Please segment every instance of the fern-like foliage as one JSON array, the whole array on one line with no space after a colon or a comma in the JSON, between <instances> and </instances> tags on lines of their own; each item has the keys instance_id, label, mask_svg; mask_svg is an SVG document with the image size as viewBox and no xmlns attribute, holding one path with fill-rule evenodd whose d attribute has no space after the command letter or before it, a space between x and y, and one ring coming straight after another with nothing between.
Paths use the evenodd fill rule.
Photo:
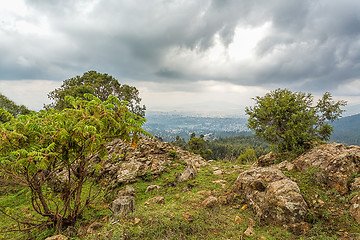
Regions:
<instances>
[{"instance_id":1,"label":"fern-like foliage","mask_svg":"<svg viewBox=\"0 0 360 240\"><path fill-rule=\"evenodd\" d=\"M90 178L92 173L98 171L102 166L101 162L96 164L89 161L89 156L94 153L104 157L106 151L105 144L115 138L120 138L131 144L137 143L140 135L150 135L141 128L146 120L130 112L126 104L113 96L109 96L107 100L103 102L98 98L90 94L85 94L84 98L68 97L64 98L74 107L57 111L53 109L15 118L10 117L5 124L0 124L0 180L9 181L29 187L32 193L32 205L37 213L44 217L44 223L55 226L58 230L64 225L73 225L93 199L93 195L84 196L82 192L83 184ZM57 180L60 172L68 173L63 178L68 179L62 182L60 191L52 187ZM0 111L3 116L8 116L5 111Z\"/></svg>"}]
</instances>

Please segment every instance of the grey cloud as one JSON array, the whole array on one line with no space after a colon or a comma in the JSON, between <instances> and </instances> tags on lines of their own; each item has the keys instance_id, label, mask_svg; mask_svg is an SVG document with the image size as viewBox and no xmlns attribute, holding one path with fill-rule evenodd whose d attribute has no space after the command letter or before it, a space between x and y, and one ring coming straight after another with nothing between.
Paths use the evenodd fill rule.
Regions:
<instances>
[{"instance_id":1,"label":"grey cloud","mask_svg":"<svg viewBox=\"0 0 360 240\"><path fill-rule=\"evenodd\" d=\"M129 1L80 0L75 2L68 0L26 0L31 15L26 17L27 22L37 24L41 18L46 20L50 31L49 35L33 35L14 31L10 32L0 23L0 53L7 58L0 58L1 79L36 78L62 80L92 69L102 71L121 78L137 79L143 81L185 81L189 82L208 79L228 81L241 85L264 85L295 86L299 88L333 88L360 76L360 3L356 0L307 0L299 1L277 0L242 0L156 1L139 0ZM215 44L217 34L226 47L233 42L236 26L257 27L271 21L271 31L257 46L254 64L250 63L234 65L231 73L226 71L209 71L205 68L193 69L184 62L181 66L166 57L170 50L177 49L181 52L186 50L204 53Z\"/></svg>"},{"instance_id":2,"label":"grey cloud","mask_svg":"<svg viewBox=\"0 0 360 240\"><path fill-rule=\"evenodd\" d=\"M272 59L272 63L267 65L259 66L258 71L258 79L263 82L290 84L298 84L300 89L319 89L324 88L331 89L354 78L359 77L360 71L357 61L359 58L358 44L360 40L359 4L355 1L346 1L346 3L337 1L320 1L298 2L288 1L288 4L281 4L279 9L273 9L273 32L259 44L257 48L257 52L259 60L269 57ZM294 9L300 9L296 15ZM302 80L305 84L299 84ZM299 4L303 6L296 6Z\"/></svg>"}]
</instances>

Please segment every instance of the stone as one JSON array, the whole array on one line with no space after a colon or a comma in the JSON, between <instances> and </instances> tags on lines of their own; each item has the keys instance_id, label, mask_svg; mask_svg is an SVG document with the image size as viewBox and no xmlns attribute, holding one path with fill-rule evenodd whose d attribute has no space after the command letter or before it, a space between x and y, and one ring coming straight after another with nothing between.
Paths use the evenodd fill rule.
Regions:
<instances>
[{"instance_id":1,"label":"stone","mask_svg":"<svg viewBox=\"0 0 360 240\"><path fill-rule=\"evenodd\" d=\"M273 152L269 152L268 154L260 156L258 159L258 160L255 165L255 166L259 167L263 167L273 165L275 162L277 158L277 154Z\"/></svg>"},{"instance_id":2,"label":"stone","mask_svg":"<svg viewBox=\"0 0 360 240\"><path fill-rule=\"evenodd\" d=\"M212 195L212 192L208 190L200 190L202 191L198 191L197 194L205 195L208 196Z\"/></svg>"},{"instance_id":3,"label":"stone","mask_svg":"<svg viewBox=\"0 0 360 240\"><path fill-rule=\"evenodd\" d=\"M122 217L124 217L135 210L135 197L131 196L120 196L112 202L112 209L114 217L124 218Z\"/></svg>"},{"instance_id":4,"label":"stone","mask_svg":"<svg viewBox=\"0 0 360 240\"><path fill-rule=\"evenodd\" d=\"M125 190L119 191L118 193L118 197L123 196L135 196L136 191L135 188L129 185L126 185Z\"/></svg>"},{"instance_id":5,"label":"stone","mask_svg":"<svg viewBox=\"0 0 360 240\"><path fill-rule=\"evenodd\" d=\"M235 222L239 224L240 223L243 221L241 217L237 216L236 216L234 220Z\"/></svg>"},{"instance_id":6,"label":"stone","mask_svg":"<svg viewBox=\"0 0 360 240\"><path fill-rule=\"evenodd\" d=\"M243 236L250 237L252 236L255 235L255 229L254 231L253 227L249 226L245 231L243 234L245 235Z\"/></svg>"},{"instance_id":7,"label":"stone","mask_svg":"<svg viewBox=\"0 0 360 240\"><path fill-rule=\"evenodd\" d=\"M202 202L202 205L206 208L211 208L217 205L218 203L218 199L216 197L212 196L211 196L207 198Z\"/></svg>"},{"instance_id":8,"label":"stone","mask_svg":"<svg viewBox=\"0 0 360 240\"><path fill-rule=\"evenodd\" d=\"M57 235L50 237L49 237L44 240L67 240L69 239L65 236L60 234L61 235Z\"/></svg>"},{"instance_id":9,"label":"stone","mask_svg":"<svg viewBox=\"0 0 360 240\"><path fill-rule=\"evenodd\" d=\"M360 146L344 146L343 144L333 143L331 144L325 144L318 146L303 154L293 161L296 168L303 172L313 171L311 176L318 182L326 185L337 190L341 194L346 195L350 190L347 183L350 182L352 175L360 171Z\"/></svg>"},{"instance_id":10,"label":"stone","mask_svg":"<svg viewBox=\"0 0 360 240\"><path fill-rule=\"evenodd\" d=\"M190 222L194 221L195 218L194 218L193 214L185 212L183 212L181 213L185 221Z\"/></svg>"},{"instance_id":11,"label":"stone","mask_svg":"<svg viewBox=\"0 0 360 240\"><path fill-rule=\"evenodd\" d=\"M254 219L250 218L247 220L247 225L251 227L255 227L256 223Z\"/></svg>"},{"instance_id":12,"label":"stone","mask_svg":"<svg viewBox=\"0 0 360 240\"><path fill-rule=\"evenodd\" d=\"M139 174L138 173L142 165L140 162L134 160L132 161L126 162L121 165L117 173L116 179L118 183L128 183L133 182Z\"/></svg>"},{"instance_id":13,"label":"stone","mask_svg":"<svg viewBox=\"0 0 360 240\"><path fill-rule=\"evenodd\" d=\"M177 179L174 181L177 183L179 183L191 180L196 178L197 176L197 171L194 165L191 164L190 163L180 175L178 175Z\"/></svg>"},{"instance_id":14,"label":"stone","mask_svg":"<svg viewBox=\"0 0 360 240\"><path fill-rule=\"evenodd\" d=\"M217 183L221 184L226 182L226 180L222 179L218 179L220 180L215 180L211 182L213 183Z\"/></svg>"},{"instance_id":15,"label":"stone","mask_svg":"<svg viewBox=\"0 0 360 240\"><path fill-rule=\"evenodd\" d=\"M141 220L142 219L136 218L134 220L134 225L137 225Z\"/></svg>"},{"instance_id":16,"label":"stone","mask_svg":"<svg viewBox=\"0 0 360 240\"><path fill-rule=\"evenodd\" d=\"M161 188L157 185L149 185L146 189L145 193L146 193L153 190L158 189L159 189Z\"/></svg>"},{"instance_id":17,"label":"stone","mask_svg":"<svg viewBox=\"0 0 360 240\"><path fill-rule=\"evenodd\" d=\"M311 228L312 227L310 223L304 222L299 222L301 223L297 223L289 224L286 226L287 230L295 234L296 235L303 235L307 233Z\"/></svg>"},{"instance_id":18,"label":"stone","mask_svg":"<svg viewBox=\"0 0 360 240\"><path fill-rule=\"evenodd\" d=\"M148 200L144 203L146 205L154 203L163 204L165 203L165 198L161 196L158 196L154 197Z\"/></svg>"},{"instance_id":19,"label":"stone","mask_svg":"<svg viewBox=\"0 0 360 240\"><path fill-rule=\"evenodd\" d=\"M296 183L287 178L280 170L273 167L268 167L264 168L260 167L256 167L240 173L233 186L234 193L238 194L242 197L244 201L248 203L255 212L258 219L263 222L280 226L303 223L306 215L308 211L308 207L300 192L300 190Z\"/></svg>"},{"instance_id":20,"label":"stone","mask_svg":"<svg viewBox=\"0 0 360 240\"><path fill-rule=\"evenodd\" d=\"M356 220L359 225L360 223L360 196L359 194L355 196L350 200L350 213L352 217Z\"/></svg>"},{"instance_id":21,"label":"stone","mask_svg":"<svg viewBox=\"0 0 360 240\"><path fill-rule=\"evenodd\" d=\"M103 224L98 222L95 222L91 224L90 225L87 230L87 234L94 234L98 232L103 226Z\"/></svg>"},{"instance_id":22,"label":"stone","mask_svg":"<svg viewBox=\"0 0 360 240\"><path fill-rule=\"evenodd\" d=\"M278 164L274 165L274 167L280 170L284 170L289 171L293 170L295 167L295 165L287 161L284 161Z\"/></svg>"},{"instance_id":23,"label":"stone","mask_svg":"<svg viewBox=\"0 0 360 240\"><path fill-rule=\"evenodd\" d=\"M219 176L223 174L223 170L219 169L220 170L215 170L213 173L214 175Z\"/></svg>"},{"instance_id":24,"label":"stone","mask_svg":"<svg viewBox=\"0 0 360 240\"><path fill-rule=\"evenodd\" d=\"M231 196L219 196L218 199L219 203L223 205L226 205L230 203L231 201Z\"/></svg>"},{"instance_id":25,"label":"stone","mask_svg":"<svg viewBox=\"0 0 360 240\"><path fill-rule=\"evenodd\" d=\"M355 178L353 183L351 183L351 191L359 191L360 189L360 177L356 177L358 178Z\"/></svg>"}]
</instances>

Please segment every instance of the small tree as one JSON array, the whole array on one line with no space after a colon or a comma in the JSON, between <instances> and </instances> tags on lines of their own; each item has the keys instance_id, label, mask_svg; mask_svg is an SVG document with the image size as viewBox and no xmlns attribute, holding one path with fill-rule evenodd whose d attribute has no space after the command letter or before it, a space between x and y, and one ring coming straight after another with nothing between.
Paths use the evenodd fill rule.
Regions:
<instances>
[{"instance_id":1,"label":"small tree","mask_svg":"<svg viewBox=\"0 0 360 240\"><path fill-rule=\"evenodd\" d=\"M8 121L11 117L10 115L14 116L14 117L20 114L24 114L23 115L32 113L31 112L31 110L30 110L23 105L17 105L16 103L9 99L7 97L0 93L0 119L0 123ZM1 109L6 110L4 111L1 110ZM5 111L7 112L6 114Z\"/></svg>"},{"instance_id":2,"label":"small tree","mask_svg":"<svg viewBox=\"0 0 360 240\"><path fill-rule=\"evenodd\" d=\"M54 108L60 110L67 108L72 107L70 103L65 100L65 96L70 96L83 98L85 93L89 93L94 95L104 102L111 94L122 101L128 101L128 108L134 113L143 117L145 116L145 106L140 106L141 99L139 96L139 91L135 87L124 84L122 85L113 77L107 74L102 74L95 71L88 71L81 76L77 76L64 81L60 88L55 89L48 94L49 99L54 100L53 103L45 106L46 109Z\"/></svg>"},{"instance_id":3,"label":"small tree","mask_svg":"<svg viewBox=\"0 0 360 240\"><path fill-rule=\"evenodd\" d=\"M247 107L245 111L249 115L248 124L247 124L250 129L254 130L256 134L271 144L277 147L279 151L304 151L305 143L313 140L320 141L328 141L334 128L328 123L339 118L344 110L340 108L346 105L346 101L333 101L330 93L326 92L316 105L313 105L313 97L310 93L296 92L292 92L286 89L278 89L269 93L262 97L253 98L256 102L254 107Z\"/></svg>"},{"instance_id":4,"label":"small tree","mask_svg":"<svg viewBox=\"0 0 360 240\"><path fill-rule=\"evenodd\" d=\"M58 232L63 226L74 225L87 207L93 202L97 194L93 192L94 181L90 181L92 175L102 167L103 160L98 163L90 161L91 154L97 154L102 160L106 155L106 144L114 138L120 138L135 146L140 134L148 134L141 128L145 120L129 111L125 103L111 95L104 102L90 94L85 94L86 100L70 97L65 98L74 107L65 109L59 112L52 109L38 113L13 118L7 123L0 125L0 180L9 184L21 185L29 188L31 192L31 200L34 210L45 219L39 223L37 220L13 218L23 225L27 225L29 229L44 225L53 225ZM90 187L86 195L82 190L85 183ZM59 188L53 187L57 180L62 180ZM8 215L4 209L0 207L0 212Z\"/></svg>"},{"instance_id":5,"label":"small tree","mask_svg":"<svg viewBox=\"0 0 360 240\"><path fill-rule=\"evenodd\" d=\"M204 140L204 135L200 135L200 137L196 137L195 134L196 133L192 133L190 137L190 139L188 143L189 147L189 149L192 153L199 154L204 158L208 160L211 159L211 158L213 154L212 150L207 148L207 141Z\"/></svg>"}]
</instances>

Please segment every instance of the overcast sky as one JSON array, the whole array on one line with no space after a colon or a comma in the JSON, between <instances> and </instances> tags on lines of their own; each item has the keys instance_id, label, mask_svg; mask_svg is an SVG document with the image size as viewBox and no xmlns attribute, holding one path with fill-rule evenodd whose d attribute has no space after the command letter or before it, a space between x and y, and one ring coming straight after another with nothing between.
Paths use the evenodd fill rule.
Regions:
<instances>
[{"instance_id":1,"label":"overcast sky","mask_svg":"<svg viewBox=\"0 0 360 240\"><path fill-rule=\"evenodd\" d=\"M312 92L316 97L329 90L338 99L348 100L348 114L360 113L360 0L352 0L185 0L13 0L0 2L0 92L16 102L37 110L48 102L47 93L60 86L63 80L94 70L112 75L122 83L137 87L148 111L179 111L243 115L244 106L253 105L252 97L259 96L277 88L286 88L296 91Z\"/></svg>"}]
</instances>

